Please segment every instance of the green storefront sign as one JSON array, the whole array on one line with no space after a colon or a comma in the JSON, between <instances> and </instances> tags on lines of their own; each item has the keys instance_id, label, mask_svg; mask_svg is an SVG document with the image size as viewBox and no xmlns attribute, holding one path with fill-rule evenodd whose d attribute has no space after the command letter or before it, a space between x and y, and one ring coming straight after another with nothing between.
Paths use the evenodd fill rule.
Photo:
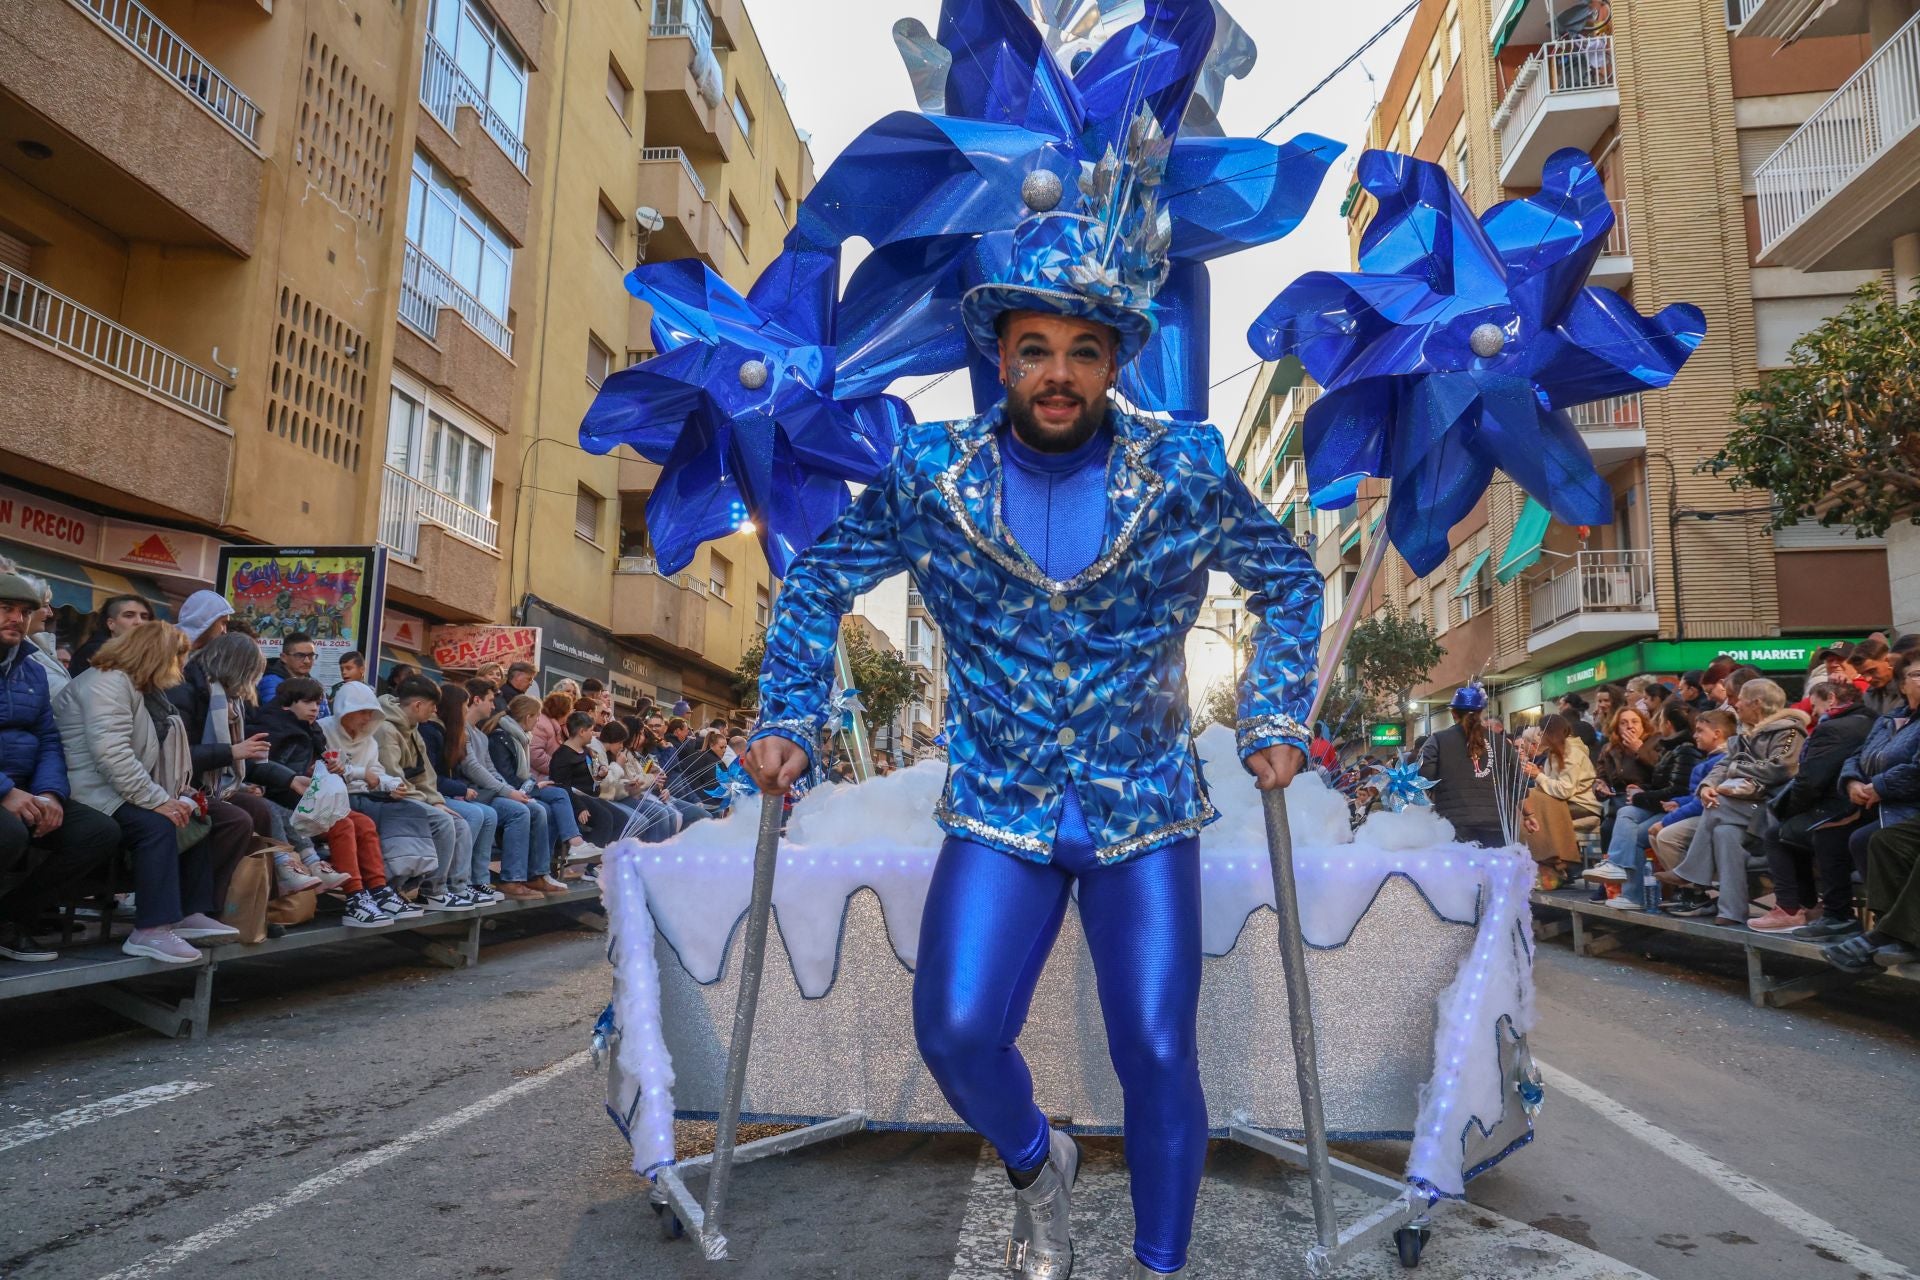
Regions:
<instances>
[{"instance_id":1,"label":"green storefront sign","mask_svg":"<svg viewBox=\"0 0 1920 1280\"><path fill-rule=\"evenodd\" d=\"M1401 748L1404 744L1404 730L1400 724L1390 723L1378 723L1370 726L1368 741L1370 747Z\"/></svg>"},{"instance_id":2,"label":"green storefront sign","mask_svg":"<svg viewBox=\"0 0 1920 1280\"><path fill-rule=\"evenodd\" d=\"M1705 668L1717 657L1725 653L1741 665L1750 665L1762 671L1804 674L1814 652L1839 641L1834 637L1778 637L1748 640L1643 641L1545 673L1540 679L1543 700L1551 701L1568 692L1619 681L1644 673L1671 675Z\"/></svg>"}]
</instances>

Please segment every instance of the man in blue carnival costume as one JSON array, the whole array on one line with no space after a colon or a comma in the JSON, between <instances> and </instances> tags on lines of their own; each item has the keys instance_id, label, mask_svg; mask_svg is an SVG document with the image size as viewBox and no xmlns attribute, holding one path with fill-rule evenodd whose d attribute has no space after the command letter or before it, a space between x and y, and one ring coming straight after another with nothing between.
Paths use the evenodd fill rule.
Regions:
<instances>
[{"instance_id":1,"label":"man in blue carnival costume","mask_svg":"<svg viewBox=\"0 0 1920 1280\"><path fill-rule=\"evenodd\" d=\"M1075 883L1124 1107L1136 1227L1132 1277L1183 1274L1209 1133L1197 1057L1201 906L1198 830L1216 818L1193 741L1183 648L1216 567L1244 586L1259 626L1239 698L1239 752L1262 789L1284 788L1305 764L1322 586L1309 558L1231 469L1216 428L1135 417L1110 398L1121 371L1157 329L1152 296L1166 276L1172 226L1159 192L1168 145L1147 112L1080 180L1084 214L1054 213L1060 184L1040 173L1022 191L1034 215L1015 228L1006 274L967 293L963 312L971 340L997 360L1004 402L969 420L912 427L888 469L788 571L770 632L749 770L764 791L783 794L806 774L829 701L838 621L862 592L909 571L949 644L950 774L935 816L947 833L926 900L914 985L915 1027L922 1056L955 1112L996 1146L1015 1190L1008 1268L1035 1280L1063 1280L1072 1270L1068 1201L1081 1156L1073 1138L1048 1128L1016 1041Z\"/></svg>"}]
</instances>

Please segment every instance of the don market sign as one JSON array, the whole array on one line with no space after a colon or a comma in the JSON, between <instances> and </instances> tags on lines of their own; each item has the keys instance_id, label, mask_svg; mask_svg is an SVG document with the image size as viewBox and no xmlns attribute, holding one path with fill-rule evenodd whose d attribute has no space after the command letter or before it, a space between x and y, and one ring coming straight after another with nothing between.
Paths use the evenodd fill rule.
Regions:
<instances>
[{"instance_id":1,"label":"don market sign","mask_svg":"<svg viewBox=\"0 0 1920 1280\"><path fill-rule=\"evenodd\" d=\"M1702 670L1723 654L1739 665L1748 665L1762 671L1800 674L1806 671L1813 654L1836 643L1850 642L1834 637L1776 637L1746 640L1644 641L1544 674L1541 678L1542 697L1550 701L1564 694L1642 674L1673 676L1692 670Z\"/></svg>"},{"instance_id":2,"label":"don market sign","mask_svg":"<svg viewBox=\"0 0 1920 1280\"><path fill-rule=\"evenodd\" d=\"M1404 730L1402 725L1395 723L1377 723L1369 727L1368 743L1370 747L1385 748L1401 748L1404 744Z\"/></svg>"},{"instance_id":3,"label":"don market sign","mask_svg":"<svg viewBox=\"0 0 1920 1280\"><path fill-rule=\"evenodd\" d=\"M542 628L484 625L447 625L434 628L431 634L433 662L443 670L471 671L494 662L504 666L517 662L537 663L542 641Z\"/></svg>"}]
</instances>

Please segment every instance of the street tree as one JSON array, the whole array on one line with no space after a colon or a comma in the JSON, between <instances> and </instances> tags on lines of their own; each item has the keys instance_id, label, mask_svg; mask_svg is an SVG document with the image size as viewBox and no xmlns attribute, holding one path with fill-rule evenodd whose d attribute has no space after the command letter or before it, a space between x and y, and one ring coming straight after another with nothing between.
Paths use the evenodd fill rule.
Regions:
<instances>
[{"instance_id":1,"label":"street tree","mask_svg":"<svg viewBox=\"0 0 1920 1280\"><path fill-rule=\"evenodd\" d=\"M848 620L842 620L842 638L847 647L854 680L869 726L890 725L901 709L923 692L923 676L898 655L873 645L863 630ZM764 655L764 633L751 641L735 670L731 684L741 707L756 710L759 704L759 677Z\"/></svg>"},{"instance_id":2,"label":"street tree","mask_svg":"<svg viewBox=\"0 0 1920 1280\"><path fill-rule=\"evenodd\" d=\"M1400 721L1413 688L1425 680L1431 668L1447 654L1431 628L1422 620L1390 608L1386 612L1360 622L1354 629L1345 654L1355 686L1369 701L1377 718Z\"/></svg>"},{"instance_id":3,"label":"street tree","mask_svg":"<svg viewBox=\"0 0 1920 1280\"><path fill-rule=\"evenodd\" d=\"M1768 373L1759 386L1742 390L1735 401L1734 425L1722 449L1703 465L1735 487L1769 490L1775 504L1774 527L1812 518L1827 526L1850 526L1862 537L1880 536L1898 519L1920 522L1920 298L1901 304L1877 283L1863 286L1845 309L1798 339L1790 348L1788 367Z\"/></svg>"}]
</instances>

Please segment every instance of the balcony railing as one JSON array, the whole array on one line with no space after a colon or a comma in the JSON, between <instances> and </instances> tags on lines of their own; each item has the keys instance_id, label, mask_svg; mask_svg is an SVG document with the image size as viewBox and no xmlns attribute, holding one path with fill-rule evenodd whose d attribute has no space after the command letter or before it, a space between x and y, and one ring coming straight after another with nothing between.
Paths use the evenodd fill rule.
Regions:
<instances>
[{"instance_id":1,"label":"balcony railing","mask_svg":"<svg viewBox=\"0 0 1920 1280\"><path fill-rule=\"evenodd\" d=\"M1611 199L1610 203L1614 216L1613 224L1602 245L1602 257L1628 257L1631 253L1628 231L1626 203L1623 199Z\"/></svg>"},{"instance_id":2,"label":"balcony railing","mask_svg":"<svg viewBox=\"0 0 1920 1280\"><path fill-rule=\"evenodd\" d=\"M1746 25L1767 0L1731 0L1729 7L1730 25L1736 28Z\"/></svg>"},{"instance_id":3,"label":"balcony railing","mask_svg":"<svg viewBox=\"0 0 1920 1280\"><path fill-rule=\"evenodd\" d=\"M421 87L421 102L452 134L458 107L464 104L475 110L488 133L524 174L528 168L528 151L515 126L494 108L480 89L459 67L448 50L430 34L425 38L425 57Z\"/></svg>"},{"instance_id":4,"label":"balcony railing","mask_svg":"<svg viewBox=\"0 0 1920 1280\"><path fill-rule=\"evenodd\" d=\"M932 650L930 646L909 646L905 652L905 661L909 665L931 668Z\"/></svg>"},{"instance_id":5,"label":"balcony railing","mask_svg":"<svg viewBox=\"0 0 1920 1280\"><path fill-rule=\"evenodd\" d=\"M225 381L25 275L0 266L0 323L35 335L66 352L130 380L158 396L213 419L224 421L224 401L229 388Z\"/></svg>"},{"instance_id":6,"label":"balcony railing","mask_svg":"<svg viewBox=\"0 0 1920 1280\"><path fill-rule=\"evenodd\" d=\"M1499 135L1503 156L1510 153L1536 115L1554 95L1581 93L1616 86L1612 36L1584 36L1550 42L1541 46L1522 66L1491 123Z\"/></svg>"},{"instance_id":7,"label":"balcony railing","mask_svg":"<svg viewBox=\"0 0 1920 1280\"><path fill-rule=\"evenodd\" d=\"M1575 427L1582 432L1623 430L1636 431L1644 428L1640 393L1632 393L1574 406L1567 411Z\"/></svg>"},{"instance_id":8,"label":"balcony railing","mask_svg":"<svg viewBox=\"0 0 1920 1280\"><path fill-rule=\"evenodd\" d=\"M642 149L641 158L642 162L677 162L682 168L691 184L702 200L707 199L707 190L685 151L679 147L648 147Z\"/></svg>"},{"instance_id":9,"label":"balcony railing","mask_svg":"<svg viewBox=\"0 0 1920 1280\"><path fill-rule=\"evenodd\" d=\"M1920 126L1920 14L1914 16L1866 60L1865 64L1754 170L1763 254L1889 148Z\"/></svg>"},{"instance_id":10,"label":"balcony railing","mask_svg":"<svg viewBox=\"0 0 1920 1280\"><path fill-rule=\"evenodd\" d=\"M1531 630L1535 635L1573 617L1589 614L1653 613L1653 570L1651 550L1580 551L1559 573L1534 586L1531 595Z\"/></svg>"},{"instance_id":11,"label":"balcony railing","mask_svg":"<svg viewBox=\"0 0 1920 1280\"><path fill-rule=\"evenodd\" d=\"M498 550L498 523L432 487L425 482L391 466L384 467L378 541L409 561L418 558L420 529L423 524L436 525L468 541L491 550Z\"/></svg>"},{"instance_id":12,"label":"balcony railing","mask_svg":"<svg viewBox=\"0 0 1920 1280\"><path fill-rule=\"evenodd\" d=\"M437 338L438 308L452 306L484 338L510 358L512 351L512 330L469 292L410 242L405 246L399 305L400 317L430 340Z\"/></svg>"},{"instance_id":13,"label":"balcony railing","mask_svg":"<svg viewBox=\"0 0 1920 1280\"><path fill-rule=\"evenodd\" d=\"M132 49L204 105L231 130L250 144L256 142L261 113L257 105L137 0L71 0L118 36Z\"/></svg>"}]
</instances>

